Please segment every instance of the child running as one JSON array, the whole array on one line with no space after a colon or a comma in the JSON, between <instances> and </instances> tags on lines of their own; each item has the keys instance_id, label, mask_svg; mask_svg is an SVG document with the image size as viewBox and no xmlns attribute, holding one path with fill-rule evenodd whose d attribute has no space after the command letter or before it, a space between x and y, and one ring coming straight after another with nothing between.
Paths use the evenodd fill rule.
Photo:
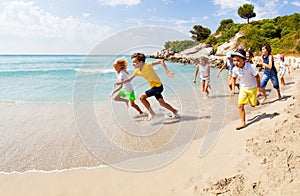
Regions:
<instances>
[{"instance_id":1,"label":"child running","mask_svg":"<svg viewBox=\"0 0 300 196\"><path fill-rule=\"evenodd\" d=\"M138 111L141 116L147 115L146 114L142 112L138 105L135 104L135 96L134 92L133 87L130 82L124 84L119 84L117 88L111 93L109 97L111 97L117 92L119 93L112 99L115 101L125 102L128 108L128 102L130 103L130 107L131 106ZM128 78L128 74L129 74L127 70L128 61L127 60L125 57L121 57L121 58L115 60L114 65L113 65L115 69L118 80L121 81L125 80Z\"/></svg>"},{"instance_id":2,"label":"child running","mask_svg":"<svg viewBox=\"0 0 300 196\"><path fill-rule=\"evenodd\" d=\"M231 52L227 52L226 57L227 59L223 66L220 68L217 74L217 76L218 78L223 69L225 69L227 66L228 70L228 86L230 89L231 91L232 89L232 70L234 66L233 59L231 56L232 53ZM235 87L236 85L239 89L239 84L235 84Z\"/></svg>"},{"instance_id":3,"label":"child running","mask_svg":"<svg viewBox=\"0 0 300 196\"><path fill-rule=\"evenodd\" d=\"M274 59L272 54L271 53L272 50L270 44L266 43L264 44L263 44L261 48L262 52L262 57L260 58L258 58L258 63L264 66L264 73L262 78L260 87L263 94L264 99L263 97L262 104L267 98L265 87L270 79L272 83L274 88L277 90L278 98L279 99L281 99L281 95L280 90L278 77L276 68L274 64Z\"/></svg>"},{"instance_id":4,"label":"child running","mask_svg":"<svg viewBox=\"0 0 300 196\"><path fill-rule=\"evenodd\" d=\"M146 56L142 53L135 53L131 56L132 62L132 64L135 68L133 75L129 78L125 80L115 83L118 85L129 82L134 78L137 76L140 76L147 80L150 86L150 89L141 94L139 98L140 98L141 103L142 102L149 112L148 116L145 120L149 121L150 120L155 116L155 114L150 104L147 99L148 98L154 96L162 107L164 107L173 113L173 117L177 117L178 115L178 111L169 104L165 102L161 93L162 93L163 89L163 85L154 69L153 68L154 65L161 64L163 67L167 76L171 78L176 76L174 75L176 74L169 72L169 71L163 59L158 60L153 62L145 62L146 58Z\"/></svg>"},{"instance_id":5,"label":"child running","mask_svg":"<svg viewBox=\"0 0 300 196\"><path fill-rule=\"evenodd\" d=\"M199 71L200 73L200 83L202 92L205 93L208 98L209 94L208 88L210 88L210 83L209 85L210 77L210 66L208 64L208 58L203 56L202 55L199 59L199 63L196 67L195 74L194 73L194 78L193 82L196 83L196 79Z\"/></svg>"},{"instance_id":6,"label":"child running","mask_svg":"<svg viewBox=\"0 0 300 196\"><path fill-rule=\"evenodd\" d=\"M259 104L257 97L260 92L260 80L259 73L257 69L254 65L247 62L246 56L246 52L242 49L238 49L236 52L232 53L232 55L235 66L233 69L232 80L233 80L232 87L231 96L233 96L235 92L234 84L235 84L237 76L238 77L240 77L240 91L238 97L238 106L240 117L242 122L243 123L235 128L239 130L245 127L246 127L246 123L245 106L248 102L249 101L251 106L254 107Z\"/></svg>"},{"instance_id":7,"label":"child running","mask_svg":"<svg viewBox=\"0 0 300 196\"><path fill-rule=\"evenodd\" d=\"M285 85L284 75L285 75L288 70L288 74L290 74L290 67L288 63L286 63L286 61L284 59L284 54L280 54L279 65L279 69L280 69L279 73L280 75L280 79L281 85Z\"/></svg>"}]
</instances>

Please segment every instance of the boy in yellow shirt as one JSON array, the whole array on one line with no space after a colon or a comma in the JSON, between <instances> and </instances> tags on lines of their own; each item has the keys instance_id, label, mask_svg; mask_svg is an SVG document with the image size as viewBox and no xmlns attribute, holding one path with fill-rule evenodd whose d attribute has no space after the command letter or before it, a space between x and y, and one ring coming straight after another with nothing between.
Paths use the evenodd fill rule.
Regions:
<instances>
[{"instance_id":1,"label":"boy in yellow shirt","mask_svg":"<svg viewBox=\"0 0 300 196\"><path fill-rule=\"evenodd\" d=\"M153 68L154 65L161 64L166 72L167 76L171 78L175 76L175 74L170 72L169 71L163 59L158 60L153 62L147 62L145 63L146 56L142 53L134 53L131 57L133 66L135 67L135 70L132 76L127 79L120 82L117 82L116 85L119 85L130 81L137 76L140 76L147 80L150 86L150 89L141 94L139 98L149 112L149 114L146 120L151 120L155 115L154 111L152 109L150 104L147 99L149 97L155 96L155 97L161 106L164 107L173 113L174 117L178 116L178 111L169 104L165 102L161 93L162 93L163 89L163 85L160 80L160 79L156 73Z\"/></svg>"}]
</instances>

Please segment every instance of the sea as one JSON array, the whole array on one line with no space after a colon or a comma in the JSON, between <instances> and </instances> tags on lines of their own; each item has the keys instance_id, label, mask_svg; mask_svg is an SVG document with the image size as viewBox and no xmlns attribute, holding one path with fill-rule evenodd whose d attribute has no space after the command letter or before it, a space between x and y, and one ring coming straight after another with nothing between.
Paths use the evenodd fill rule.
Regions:
<instances>
[{"instance_id":1,"label":"sea","mask_svg":"<svg viewBox=\"0 0 300 196\"><path fill-rule=\"evenodd\" d=\"M104 104L111 102L110 94L114 89L114 83L118 81L113 66L114 59L124 56L127 58L129 63L128 68L129 74L134 71L129 54L127 55L0 55L0 104L20 105L27 108L26 104L37 104L41 107L41 105L58 104L70 105L75 103L88 101ZM25 131L4 129L3 127L14 127L5 125L0 129L2 137L0 141L0 145L5 152L6 157L2 157L2 162L0 166L0 173L8 173L32 171L41 171L48 172L65 170L84 167L90 168L99 167L103 165L90 159L86 160L83 155L81 158L76 157L76 148L71 148L64 147L65 152L51 154L43 151L37 151L38 146L47 143L47 139L51 141L47 147L48 149L55 148L56 143L61 135L67 138L69 133L64 134L58 131L51 136L43 137L39 138L35 136L37 130L31 127L33 133L26 133ZM166 62L170 71L176 74L176 78L167 78L161 65L154 66L164 85L164 90L163 95L166 97L176 94L177 98L193 90L197 93L195 99L199 100L202 108L200 110L208 112L215 105L216 110L223 110L219 113L222 118L225 97L228 97L227 82L227 72L223 71L220 78L215 77L218 71L215 67L211 69L211 96L208 98L200 92L199 77L196 84L193 83L195 69L194 65L170 62ZM143 92L148 88L148 84L142 79L137 76L132 82L137 95ZM68 154L66 160L71 164L59 163L56 164L63 154ZM183 119L187 122L197 118L186 115ZM20 126L34 126L34 122L32 125L26 125L26 122L15 122ZM50 161L45 161L41 160L45 157L53 156ZM192 107L192 104L184 101L180 104ZM43 119L47 123L52 123L51 119ZM20 149L19 154L15 152L19 148L24 148L24 145L26 149ZM22 114L17 114L19 119L22 119ZM22 160L22 157L26 157L30 161ZM156 59L147 58L147 61L153 61ZM39 157L39 161L35 158L29 158L33 156ZM90 163L92 164L84 164L85 160ZM20 139L19 143L17 141L14 137ZM33 155L37 152L42 155ZM28 157L23 154L28 152ZM71 142L70 145L78 145ZM35 114L34 118L40 114ZM218 127L222 124L218 122ZM63 146L67 146L68 141ZM215 100L214 104L210 101ZM189 111L194 110L191 107ZM221 107L217 105L221 103ZM50 133L42 133L46 135ZM58 152L57 148L54 152Z\"/></svg>"}]
</instances>

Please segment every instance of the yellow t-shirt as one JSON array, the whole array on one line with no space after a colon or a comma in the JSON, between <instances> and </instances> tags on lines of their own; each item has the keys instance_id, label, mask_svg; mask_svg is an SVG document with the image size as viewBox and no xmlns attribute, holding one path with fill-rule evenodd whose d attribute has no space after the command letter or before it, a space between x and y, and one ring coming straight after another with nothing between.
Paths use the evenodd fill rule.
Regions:
<instances>
[{"instance_id":1,"label":"yellow t-shirt","mask_svg":"<svg viewBox=\"0 0 300 196\"><path fill-rule=\"evenodd\" d=\"M151 62L144 63L142 70L136 69L135 70L133 74L136 76L141 76L147 80L150 86L150 88L157 87L161 86L162 84L158 76L154 70Z\"/></svg>"}]
</instances>

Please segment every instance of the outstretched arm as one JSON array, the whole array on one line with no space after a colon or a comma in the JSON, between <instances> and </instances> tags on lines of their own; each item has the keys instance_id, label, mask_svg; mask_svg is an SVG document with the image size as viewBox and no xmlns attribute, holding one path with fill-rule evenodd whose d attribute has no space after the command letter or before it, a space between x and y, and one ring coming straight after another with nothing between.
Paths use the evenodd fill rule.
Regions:
<instances>
[{"instance_id":1,"label":"outstretched arm","mask_svg":"<svg viewBox=\"0 0 300 196\"><path fill-rule=\"evenodd\" d=\"M168 69L164 61L164 59L159 59L159 60L152 62L152 66L159 64L161 64L163 67L167 76L170 78L171 78L175 77L175 73L171 73Z\"/></svg>"},{"instance_id":2,"label":"outstretched arm","mask_svg":"<svg viewBox=\"0 0 300 196\"><path fill-rule=\"evenodd\" d=\"M109 96L110 97L111 97L122 88L123 84L119 85L115 90L113 90Z\"/></svg>"},{"instance_id":3,"label":"outstretched arm","mask_svg":"<svg viewBox=\"0 0 300 196\"><path fill-rule=\"evenodd\" d=\"M130 81L136 76L134 75L133 75L127 79L120 81L115 83L114 85L121 85L128 82L132 82Z\"/></svg>"},{"instance_id":4,"label":"outstretched arm","mask_svg":"<svg viewBox=\"0 0 300 196\"><path fill-rule=\"evenodd\" d=\"M225 63L219 70L217 74L217 76L218 78L223 69L225 69L227 66Z\"/></svg>"}]
</instances>

